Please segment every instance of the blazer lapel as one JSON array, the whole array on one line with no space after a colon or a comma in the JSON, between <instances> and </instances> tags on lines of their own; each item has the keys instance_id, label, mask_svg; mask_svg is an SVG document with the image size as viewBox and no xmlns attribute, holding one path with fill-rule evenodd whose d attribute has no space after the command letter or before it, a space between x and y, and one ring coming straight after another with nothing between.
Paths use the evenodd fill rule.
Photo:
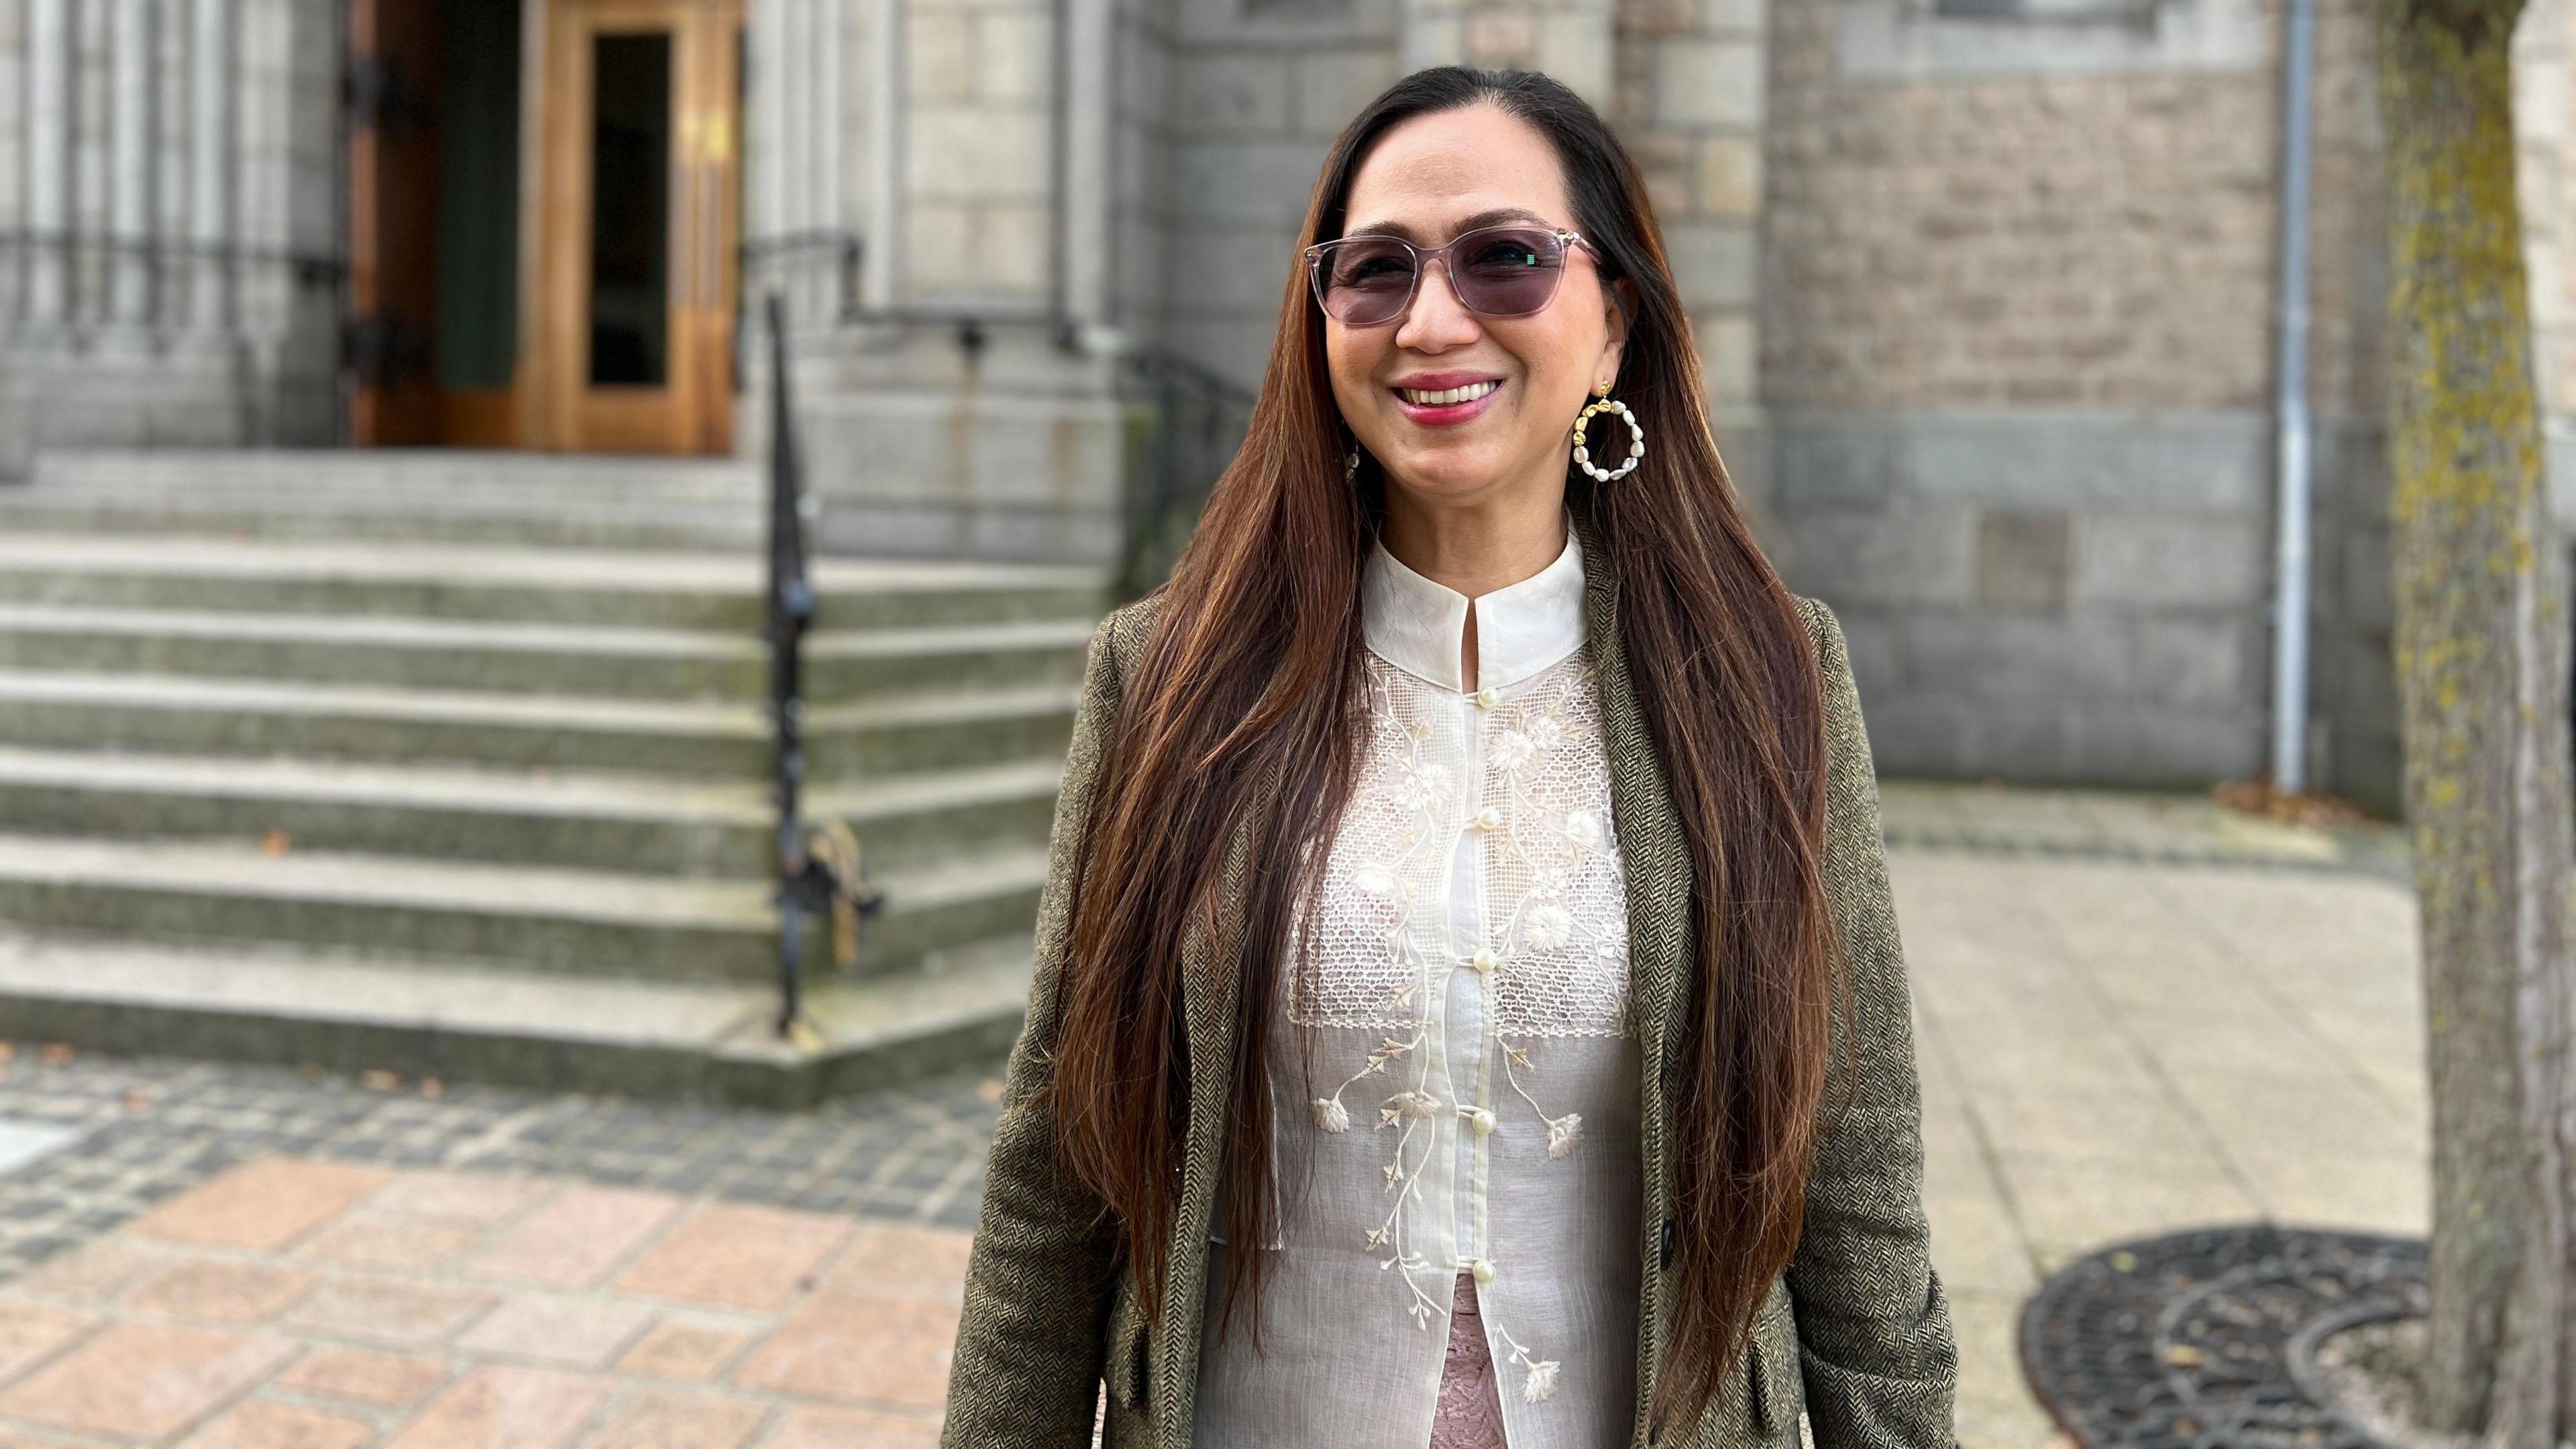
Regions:
<instances>
[{"instance_id":1,"label":"blazer lapel","mask_svg":"<svg viewBox=\"0 0 2576 1449\"><path fill-rule=\"evenodd\" d=\"M1595 671L1627 897L1632 1015L1642 1046L1641 1119L1644 1192L1641 1219L1641 1288L1634 1443L1646 1443L1646 1414L1659 1371L1663 1343L1662 1246L1671 1211L1668 1078L1691 964L1692 879L1689 854L1658 751L1637 700L1619 629L1617 587L1606 548L1588 524L1576 523L1587 561L1586 598L1587 653Z\"/></svg>"},{"instance_id":2,"label":"blazer lapel","mask_svg":"<svg viewBox=\"0 0 2576 1449\"><path fill-rule=\"evenodd\" d=\"M1235 1030L1245 898L1253 862L1253 823L1267 810L1279 787L1281 769L1275 765L1254 793L1249 811L1233 826L1221 871L1214 930L1193 930L1184 949L1182 992L1189 1058L1189 1105L1179 1204L1167 1249L1162 1351L1157 1355L1161 1441L1174 1446L1190 1443L1204 1305L1209 1231L1225 1149L1227 1100L1235 1054Z\"/></svg>"}]
</instances>

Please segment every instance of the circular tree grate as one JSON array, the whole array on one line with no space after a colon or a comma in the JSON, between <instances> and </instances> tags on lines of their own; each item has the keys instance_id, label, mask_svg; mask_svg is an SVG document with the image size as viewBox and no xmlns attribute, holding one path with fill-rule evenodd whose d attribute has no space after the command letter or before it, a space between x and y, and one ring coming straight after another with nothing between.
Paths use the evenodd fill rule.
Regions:
<instances>
[{"instance_id":1,"label":"circular tree grate","mask_svg":"<svg viewBox=\"0 0 2576 1449\"><path fill-rule=\"evenodd\" d=\"M2205 1229L2115 1245L2070 1263L2046 1281L2022 1311L2019 1339L2024 1371L2042 1404L2083 1449L2384 1449L2378 1440L2321 1403L2313 1390L2313 1346L2330 1327L2423 1310L2427 1257L2421 1240L2254 1225Z\"/></svg>"}]
</instances>

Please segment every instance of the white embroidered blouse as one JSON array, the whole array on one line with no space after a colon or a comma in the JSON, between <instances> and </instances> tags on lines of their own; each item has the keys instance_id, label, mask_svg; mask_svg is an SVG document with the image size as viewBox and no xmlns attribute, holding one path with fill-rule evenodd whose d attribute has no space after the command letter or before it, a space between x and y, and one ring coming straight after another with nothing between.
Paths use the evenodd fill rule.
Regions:
<instances>
[{"instance_id":1,"label":"white embroidered blouse","mask_svg":"<svg viewBox=\"0 0 2576 1449\"><path fill-rule=\"evenodd\" d=\"M1633 1413L1641 1176L1638 1045L1629 1012L1626 906L1599 707L1585 645L1582 554L1570 527L1561 556L1538 576L1476 598L1479 689L1462 689L1461 642L1470 600L1376 550L1363 583L1367 742L1311 918L1301 914L1284 965L1270 1058L1280 1222L1258 1355L1241 1327L1219 1343L1227 1244L1211 1244L1194 1443L1201 1449L1424 1449L1430 1438L1459 1272L1473 1275L1511 1449L1588 1449L1626 1442Z\"/></svg>"}]
</instances>

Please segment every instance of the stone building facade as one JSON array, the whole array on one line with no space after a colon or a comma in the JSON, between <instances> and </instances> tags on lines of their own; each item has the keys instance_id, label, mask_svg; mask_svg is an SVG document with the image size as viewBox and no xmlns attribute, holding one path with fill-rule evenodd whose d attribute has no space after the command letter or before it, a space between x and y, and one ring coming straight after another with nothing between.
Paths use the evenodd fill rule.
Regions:
<instances>
[{"instance_id":1,"label":"stone building facade","mask_svg":"<svg viewBox=\"0 0 2576 1449\"><path fill-rule=\"evenodd\" d=\"M779 289L829 549L1105 559L1117 552L1132 428L1123 379L1149 353L1255 387L1309 191L1330 138L1369 96L1409 69L1449 61L1547 69L1611 115L1646 170L1706 370L1720 448L1795 586L1834 603L1847 627L1882 764L1902 772L2170 783L2255 775L2265 766L2274 470L2272 400L2280 156L2281 0L619 0L0 0L0 463L13 474L43 448L359 444L759 452L763 345L752 300ZM2311 372L2319 440L2313 770L2320 783L2387 804L2397 790L2377 362L2386 279L2368 10L2357 0L2320 0ZM2540 0L2519 36L2535 314L2548 414L2576 414L2567 338L2567 3ZM588 238L647 214L667 218L659 254L610 264ZM653 288L678 299L658 321L634 310Z\"/></svg>"}]
</instances>

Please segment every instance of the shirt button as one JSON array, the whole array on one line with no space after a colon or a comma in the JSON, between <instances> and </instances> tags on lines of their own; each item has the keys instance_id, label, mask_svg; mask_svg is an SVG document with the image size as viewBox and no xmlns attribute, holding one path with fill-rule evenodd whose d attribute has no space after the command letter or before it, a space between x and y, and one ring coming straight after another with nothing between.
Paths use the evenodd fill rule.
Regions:
<instances>
[{"instance_id":1,"label":"shirt button","mask_svg":"<svg viewBox=\"0 0 2576 1449\"><path fill-rule=\"evenodd\" d=\"M1474 1111L1471 1118L1473 1128L1478 1136L1489 1135L1495 1128L1497 1119L1491 1110L1481 1108Z\"/></svg>"},{"instance_id":2,"label":"shirt button","mask_svg":"<svg viewBox=\"0 0 2576 1449\"><path fill-rule=\"evenodd\" d=\"M1491 1283L1498 1272L1496 1266L1490 1259L1480 1258L1473 1261L1471 1273L1475 1281L1480 1284Z\"/></svg>"},{"instance_id":3,"label":"shirt button","mask_svg":"<svg viewBox=\"0 0 2576 1449\"><path fill-rule=\"evenodd\" d=\"M1480 948L1470 958L1469 964L1480 974L1490 974L1499 964L1498 954L1489 948Z\"/></svg>"},{"instance_id":4,"label":"shirt button","mask_svg":"<svg viewBox=\"0 0 2576 1449\"><path fill-rule=\"evenodd\" d=\"M1501 822L1499 812L1495 807L1488 806L1479 810L1473 818L1474 826L1481 831L1491 831L1498 828Z\"/></svg>"},{"instance_id":5,"label":"shirt button","mask_svg":"<svg viewBox=\"0 0 2576 1449\"><path fill-rule=\"evenodd\" d=\"M1490 711L1499 705L1501 698L1499 690L1491 685L1478 689L1474 696L1475 703L1480 710Z\"/></svg>"}]
</instances>

